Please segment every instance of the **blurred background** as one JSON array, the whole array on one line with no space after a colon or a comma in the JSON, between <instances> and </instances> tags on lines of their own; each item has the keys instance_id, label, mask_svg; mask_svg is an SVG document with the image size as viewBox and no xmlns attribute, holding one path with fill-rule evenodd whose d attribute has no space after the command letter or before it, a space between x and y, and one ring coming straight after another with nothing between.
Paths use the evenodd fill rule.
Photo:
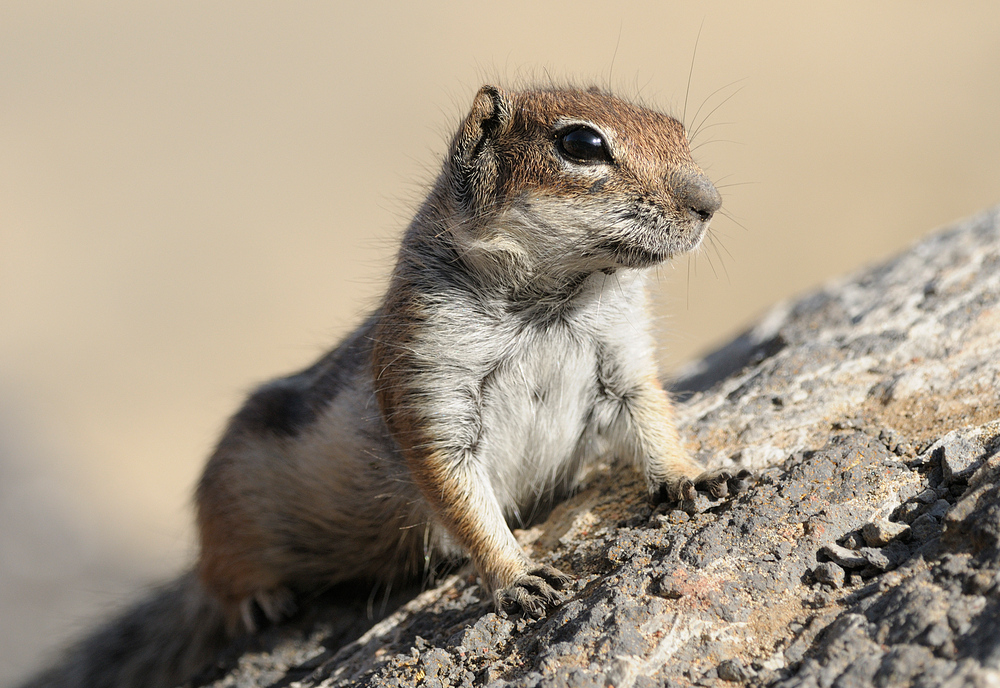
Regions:
<instances>
[{"instance_id":1,"label":"blurred background","mask_svg":"<svg viewBox=\"0 0 1000 688\"><path fill-rule=\"evenodd\" d=\"M357 323L382 292L398 237L439 166L449 137L482 82L568 81L605 86L665 109L698 130L695 155L723 192L726 212L714 222L713 238L698 255L661 269L656 287L665 371L725 341L772 303L898 251L930 230L1000 202L1000 4L984 2L654 2L490 3L14 2L0 1L0 685L23 675L104 615L185 566L194 556L189 492L224 420L254 384L305 365Z\"/></svg>"}]
</instances>

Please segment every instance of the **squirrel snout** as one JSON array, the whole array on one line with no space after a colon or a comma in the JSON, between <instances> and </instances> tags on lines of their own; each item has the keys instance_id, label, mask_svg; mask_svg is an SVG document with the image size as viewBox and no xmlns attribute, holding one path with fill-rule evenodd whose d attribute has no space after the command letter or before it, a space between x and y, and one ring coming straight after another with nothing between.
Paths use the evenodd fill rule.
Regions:
<instances>
[{"instance_id":1,"label":"squirrel snout","mask_svg":"<svg viewBox=\"0 0 1000 688\"><path fill-rule=\"evenodd\" d=\"M673 191L681 208L689 212L698 219L705 222L709 221L722 205L722 197L710 180L703 173L691 171L684 173L674 180Z\"/></svg>"}]
</instances>

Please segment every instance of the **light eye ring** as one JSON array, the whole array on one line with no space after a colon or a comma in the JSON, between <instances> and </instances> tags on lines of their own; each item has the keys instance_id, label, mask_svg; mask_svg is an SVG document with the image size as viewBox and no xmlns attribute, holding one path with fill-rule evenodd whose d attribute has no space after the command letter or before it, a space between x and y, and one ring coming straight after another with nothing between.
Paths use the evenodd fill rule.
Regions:
<instances>
[{"instance_id":1,"label":"light eye ring","mask_svg":"<svg viewBox=\"0 0 1000 688\"><path fill-rule=\"evenodd\" d=\"M585 125L575 125L559 131L556 135L556 147L562 157L576 164L608 164L614 162L604 135L592 127Z\"/></svg>"}]
</instances>

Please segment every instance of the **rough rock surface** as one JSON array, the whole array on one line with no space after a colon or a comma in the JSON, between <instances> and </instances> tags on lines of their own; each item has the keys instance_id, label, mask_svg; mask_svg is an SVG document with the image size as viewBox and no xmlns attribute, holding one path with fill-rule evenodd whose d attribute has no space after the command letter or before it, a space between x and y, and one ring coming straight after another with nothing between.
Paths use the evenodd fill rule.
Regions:
<instances>
[{"instance_id":1,"label":"rough rock surface","mask_svg":"<svg viewBox=\"0 0 1000 688\"><path fill-rule=\"evenodd\" d=\"M535 558L579 576L572 598L541 621L497 616L469 571L453 575L418 595L404 591L365 606L316 600L300 620L264 633L252 648L232 652L203 683L224 686L727 686L919 686L1000 685L1000 233L1000 208L931 237L902 255L770 312L753 329L693 367L676 383L683 432L695 454L711 465L743 464L758 471L757 483L733 502L700 502L686 510L647 506L639 475L613 463L596 470L581 493L557 507L546 522L518 535ZM377 608L405 604L373 626Z\"/></svg>"}]
</instances>

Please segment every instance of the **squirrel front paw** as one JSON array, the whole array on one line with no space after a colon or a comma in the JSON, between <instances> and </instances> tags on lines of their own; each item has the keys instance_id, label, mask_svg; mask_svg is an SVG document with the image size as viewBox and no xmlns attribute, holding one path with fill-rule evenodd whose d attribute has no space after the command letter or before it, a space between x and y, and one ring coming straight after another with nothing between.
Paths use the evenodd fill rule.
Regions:
<instances>
[{"instance_id":1,"label":"squirrel front paw","mask_svg":"<svg viewBox=\"0 0 1000 688\"><path fill-rule=\"evenodd\" d=\"M573 578L553 567L545 565L533 565L520 575L508 586L498 589L494 593L494 599L498 610L503 613L521 611L534 618L539 618L545 615L548 610L557 606L565 599L565 594L558 592L570 584Z\"/></svg>"},{"instance_id":2,"label":"squirrel front paw","mask_svg":"<svg viewBox=\"0 0 1000 688\"><path fill-rule=\"evenodd\" d=\"M745 469L721 468L704 472L693 478L680 476L675 479L664 481L650 495L653 503L684 501L695 501L698 492L707 493L712 499L720 499L730 496L734 496L746 491L753 477L752 471Z\"/></svg>"}]
</instances>

